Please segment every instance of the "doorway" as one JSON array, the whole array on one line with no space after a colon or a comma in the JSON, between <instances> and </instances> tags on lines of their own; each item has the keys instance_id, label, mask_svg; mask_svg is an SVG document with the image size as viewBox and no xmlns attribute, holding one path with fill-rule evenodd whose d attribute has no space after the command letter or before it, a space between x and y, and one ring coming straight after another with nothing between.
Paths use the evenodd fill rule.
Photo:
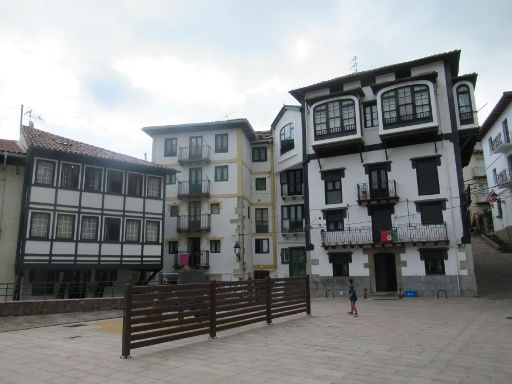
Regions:
<instances>
[{"instance_id":1,"label":"doorway","mask_svg":"<svg viewBox=\"0 0 512 384\"><path fill-rule=\"evenodd\" d=\"M306 276L306 271L307 261L305 248L289 248L289 277L296 276Z\"/></svg>"},{"instance_id":2,"label":"doorway","mask_svg":"<svg viewBox=\"0 0 512 384\"><path fill-rule=\"evenodd\" d=\"M190 168L189 171L189 191L190 195L200 195L202 191L201 192L202 174L202 168Z\"/></svg>"},{"instance_id":3,"label":"doorway","mask_svg":"<svg viewBox=\"0 0 512 384\"><path fill-rule=\"evenodd\" d=\"M190 144L189 148L189 152L190 160L200 160L202 157L202 153L203 137L201 136L191 136L190 139L189 144Z\"/></svg>"},{"instance_id":4,"label":"doorway","mask_svg":"<svg viewBox=\"0 0 512 384\"><path fill-rule=\"evenodd\" d=\"M387 169L386 164L385 166L373 167L369 170L370 198L380 198L389 197Z\"/></svg>"},{"instance_id":5,"label":"doorway","mask_svg":"<svg viewBox=\"0 0 512 384\"><path fill-rule=\"evenodd\" d=\"M397 292L397 278L396 271L395 254L391 253L378 253L374 255L375 283L375 287L377 292Z\"/></svg>"},{"instance_id":6,"label":"doorway","mask_svg":"<svg viewBox=\"0 0 512 384\"><path fill-rule=\"evenodd\" d=\"M201 241L200 237L192 237L188 238L188 248L187 250L189 254L189 266L194 267L199 266L200 264L201 250Z\"/></svg>"},{"instance_id":7,"label":"doorway","mask_svg":"<svg viewBox=\"0 0 512 384\"><path fill-rule=\"evenodd\" d=\"M392 224L391 215L393 212L393 207L389 206L383 207L374 207L371 211L372 223L373 243L380 243L381 239L381 230L392 230Z\"/></svg>"},{"instance_id":8,"label":"doorway","mask_svg":"<svg viewBox=\"0 0 512 384\"><path fill-rule=\"evenodd\" d=\"M201 202L189 202L188 213L189 214L188 219L188 229L191 230L200 230L201 228Z\"/></svg>"}]
</instances>

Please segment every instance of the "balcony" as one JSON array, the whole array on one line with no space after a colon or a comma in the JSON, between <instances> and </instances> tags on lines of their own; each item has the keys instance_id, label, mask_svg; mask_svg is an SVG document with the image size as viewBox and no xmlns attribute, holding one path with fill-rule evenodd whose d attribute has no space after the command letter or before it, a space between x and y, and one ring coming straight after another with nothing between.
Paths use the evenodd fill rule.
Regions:
<instances>
[{"instance_id":1,"label":"balcony","mask_svg":"<svg viewBox=\"0 0 512 384\"><path fill-rule=\"evenodd\" d=\"M439 129L437 123L433 118L432 111L425 111L406 115L400 115L388 117L383 117L383 126L379 129L379 134L384 144L391 146L411 145L423 143L432 142L438 133Z\"/></svg>"},{"instance_id":2,"label":"balcony","mask_svg":"<svg viewBox=\"0 0 512 384\"><path fill-rule=\"evenodd\" d=\"M360 183L357 185L358 201L358 205L369 205L386 204L398 202L399 198L396 192L396 184L395 180L388 180L385 188L377 189L371 189L369 183Z\"/></svg>"},{"instance_id":3,"label":"balcony","mask_svg":"<svg viewBox=\"0 0 512 384\"><path fill-rule=\"evenodd\" d=\"M201 180L201 181L194 183L187 181L178 181L178 193L177 197L181 199L194 198L206 198L210 196L210 180Z\"/></svg>"},{"instance_id":4,"label":"balcony","mask_svg":"<svg viewBox=\"0 0 512 384\"><path fill-rule=\"evenodd\" d=\"M474 122L474 116L473 116L475 112L471 111L466 111L468 112L461 112L459 113L459 117L460 125L462 125L473 124Z\"/></svg>"},{"instance_id":5,"label":"balcony","mask_svg":"<svg viewBox=\"0 0 512 384\"><path fill-rule=\"evenodd\" d=\"M508 137L503 137L503 134L500 132L493 140L492 138L492 143L491 145L493 154L494 153L508 153L512 148L512 144L509 139Z\"/></svg>"},{"instance_id":6,"label":"balcony","mask_svg":"<svg viewBox=\"0 0 512 384\"><path fill-rule=\"evenodd\" d=\"M287 200L289 199L294 200L299 198L303 198L303 184L302 183L298 184L292 185L293 188L289 188L289 184L281 184L281 196L283 200Z\"/></svg>"},{"instance_id":7,"label":"balcony","mask_svg":"<svg viewBox=\"0 0 512 384\"><path fill-rule=\"evenodd\" d=\"M390 231L390 240L385 242L380 241L380 231L376 231L370 227L350 227L340 231L321 231L322 241L323 248L342 246L340 247L367 246L391 246L409 243L415 244L418 243L431 243L448 242L448 237L446 224L422 225L424 224L410 224L412 225L394 226Z\"/></svg>"},{"instance_id":8,"label":"balcony","mask_svg":"<svg viewBox=\"0 0 512 384\"><path fill-rule=\"evenodd\" d=\"M206 164L210 163L210 156L211 150L210 146L206 145L201 146L183 147L179 148L178 164L182 165L201 164Z\"/></svg>"},{"instance_id":9,"label":"balcony","mask_svg":"<svg viewBox=\"0 0 512 384\"><path fill-rule=\"evenodd\" d=\"M485 169L484 167L473 167L472 169L472 173L474 178L486 178L486 174Z\"/></svg>"},{"instance_id":10,"label":"balcony","mask_svg":"<svg viewBox=\"0 0 512 384\"><path fill-rule=\"evenodd\" d=\"M206 269L210 268L209 259L209 250L203 250L201 251L180 251L176 254L172 255L174 259L174 266L176 269L180 269L188 265L190 267L200 269Z\"/></svg>"},{"instance_id":11,"label":"balcony","mask_svg":"<svg viewBox=\"0 0 512 384\"><path fill-rule=\"evenodd\" d=\"M432 115L431 111L423 111L425 112L420 112L412 114L383 118L384 130L392 129L405 126L414 124L418 124L426 122L432 122Z\"/></svg>"},{"instance_id":12,"label":"balcony","mask_svg":"<svg viewBox=\"0 0 512 384\"><path fill-rule=\"evenodd\" d=\"M186 215L177 217L177 232L192 231L204 231L209 232L211 229L211 214L199 214L197 215Z\"/></svg>"},{"instance_id":13,"label":"balcony","mask_svg":"<svg viewBox=\"0 0 512 384\"><path fill-rule=\"evenodd\" d=\"M302 233L304 233L305 227L305 221L304 219L300 220L296 220L282 219L281 224L281 231L283 235L284 236L292 234L296 235Z\"/></svg>"},{"instance_id":14,"label":"balcony","mask_svg":"<svg viewBox=\"0 0 512 384\"><path fill-rule=\"evenodd\" d=\"M504 188L512 188L512 180L511 178L509 169L505 169L501 171L501 172L497 174L496 179L496 183L499 187Z\"/></svg>"}]
</instances>

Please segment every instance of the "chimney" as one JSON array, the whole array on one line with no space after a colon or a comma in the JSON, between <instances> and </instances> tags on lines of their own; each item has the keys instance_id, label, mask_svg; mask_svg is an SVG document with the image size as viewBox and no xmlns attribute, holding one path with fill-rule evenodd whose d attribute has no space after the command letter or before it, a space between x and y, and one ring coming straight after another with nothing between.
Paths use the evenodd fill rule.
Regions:
<instances>
[{"instance_id":1,"label":"chimney","mask_svg":"<svg viewBox=\"0 0 512 384\"><path fill-rule=\"evenodd\" d=\"M29 122L29 126L30 128L34 128L34 122L30 120Z\"/></svg>"}]
</instances>

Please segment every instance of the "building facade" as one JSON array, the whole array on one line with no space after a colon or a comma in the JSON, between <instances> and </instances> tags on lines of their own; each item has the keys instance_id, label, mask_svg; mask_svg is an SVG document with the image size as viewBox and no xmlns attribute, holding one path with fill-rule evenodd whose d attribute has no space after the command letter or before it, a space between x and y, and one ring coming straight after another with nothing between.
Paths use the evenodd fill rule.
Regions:
<instances>
[{"instance_id":1,"label":"building facade","mask_svg":"<svg viewBox=\"0 0 512 384\"><path fill-rule=\"evenodd\" d=\"M45 296L49 298L102 296L118 282L137 281L143 284L162 268L162 241L165 192L164 179L174 171L148 162L52 134L30 127L22 126L19 145L23 150L24 177L21 189L16 182L12 187L20 189L20 203L11 208L18 211L19 225L11 239L17 238L16 252L9 254L16 280L14 298Z\"/></svg>"},{"instance_id":2,"label":"building facade","mask_svg":"<svg viewBox=\"0 0 512 384\"><path fill-rule=\"evenodd\" d=\"M467 205L462 168L468 164L479 129L474 98L475 74L458 76L460 50L407 62L357 73L294 90L290 92L301 104L304 184L305 239L307 270L312 276L314 290L321 294L327 289L344 289L347 276L353 277L360 290L366 289L370 292L395 292L399 289L416 291L421 295L433 295L441 288L453 294L474 295L476 291L467 213Z\"/></svg>"},{"instance_id":3,"label":"building facade","mask_svg":"<svg viewBox=\"0 0 512 384\"><path fill-rule=\"evenodd\" d=\"M512 180L511 176L512 168L512 151L511 132L509 126L512 122L512 92L504 92L499 101L483 124L480 133L483 150L486 172L489 188L490 200L492 203L492 217L495 235L508 244L512 244Z\"/></svg>"},{"instance_id":4,"label":"building facade","mask_svg":"<svg viewBox=\"0 0 512 384\"><path fill-rule=\"evenodd\" d=\"M177 170L176 177L168 178L166 185L167 189L164 264L164 272L180 271L184 268L203 270L210 279L231 280L262 276L276 268L275 217L273 206L274 193L272 137L269 132L256 132L245 118L217 122L149 127L142 129L153 138L152 161ZM234 252L235 245L239 247L238 255Z\"/></svg>"}]
</instances>

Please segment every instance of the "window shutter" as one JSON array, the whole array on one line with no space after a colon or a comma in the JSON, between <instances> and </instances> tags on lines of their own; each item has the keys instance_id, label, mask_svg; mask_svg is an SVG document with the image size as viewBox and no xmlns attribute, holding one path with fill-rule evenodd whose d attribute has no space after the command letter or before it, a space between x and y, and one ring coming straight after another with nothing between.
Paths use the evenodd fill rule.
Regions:
<instances>
[{"instance_id":1,"label":"window shutter","mask_svg":"<svg viewBox=\"0 0 512 384\"><path fill-rule=\"evenodd\" d=\"M285 249L281 249L281 264L289 264L289 249L287 248L283 248Z\"/></svg>"}]
</instances>

